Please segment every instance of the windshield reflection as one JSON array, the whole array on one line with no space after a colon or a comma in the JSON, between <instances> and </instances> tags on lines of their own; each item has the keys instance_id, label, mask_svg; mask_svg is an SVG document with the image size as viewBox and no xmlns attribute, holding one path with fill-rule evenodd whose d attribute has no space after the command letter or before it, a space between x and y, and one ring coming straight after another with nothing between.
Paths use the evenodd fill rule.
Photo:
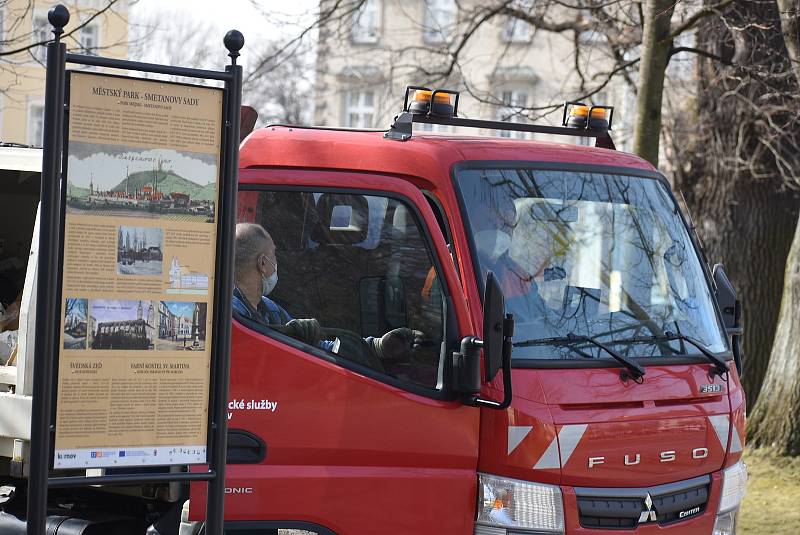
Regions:
<instances>
[{"instance_id":1,"label":"windshield reflection","mask_svg":"<svg viewBox=\"0 0 800 535\"><path fill-rule=\"evenodd\" d=\"M467 217L483 279L490 269L498 277L506 297L506 311L515 314L514 358L606 358L602 351L590 344L536 344L531 341L575 335L596 337L625 356L665 356L697 353L679 340L644 342L644 337L664 337L665 333L683 334L697 340L713 352L725 351L726 343L712 305L711 296L697 256L676 207L664 186L656 180L631 176L524 169L487 169L461 171L456 178L467 209Z\"/></svg>"}]
</instances>

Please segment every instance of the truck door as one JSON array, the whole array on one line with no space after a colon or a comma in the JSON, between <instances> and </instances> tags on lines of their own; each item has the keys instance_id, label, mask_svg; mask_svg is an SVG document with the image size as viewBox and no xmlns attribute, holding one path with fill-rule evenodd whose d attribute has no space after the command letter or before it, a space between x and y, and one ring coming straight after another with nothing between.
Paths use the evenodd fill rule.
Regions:
<instances>
[{"instance_id":1,"label":"truck door","mask_svg":"<svg viewBox=\"0 0 800 535\"><path fill-rule=\"evenodd\" d=\"M463 405L449 390L449 357L463 335L472 334L466 307L451 260L433 214L421 193L405 181L385 176L312 171L247 170L240 173L239 221L263 226L274 241L278 280L265 302L270 309L277 303L286 314L279 322L263 321L257 305L234 318L229 413L230 440L226 511L227 519L246 521L247 533L267 533L267 529L299 527L336 534L465 533L472 531L475 507L479 420L478 409ZM253 265L247 250L237 251L237 282ZM315 332L314 323L301 320L316 320L322 330Z\"/></svg>"}]
</instances>

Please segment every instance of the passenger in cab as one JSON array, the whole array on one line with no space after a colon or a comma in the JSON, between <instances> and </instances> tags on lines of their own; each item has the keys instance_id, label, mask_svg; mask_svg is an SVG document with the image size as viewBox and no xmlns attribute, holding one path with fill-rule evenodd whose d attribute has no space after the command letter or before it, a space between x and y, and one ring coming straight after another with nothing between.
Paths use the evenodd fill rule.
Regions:
<instances>
[{"instance_id":1,"label":"passenger in cab","mask_svg":"<svg viewBox=\"0 0 800 535\"><path fill-rule=\"evenodd\" d=\"M487 273L491 271L497 279L504 293L506 313L512 313L522 328L528 321L542 321L547 317L549 310L542 297L535 279L535 269L531 266L523 266L513 258L511 254L515 230L518 222L517 208L512 197L498 187L487 201L485 209L470 212L468 217L474 239L482 280L486 280ZM561 278L565 275L555 269L543 269L546 281L551 277Z\"/></svg>"}]
</instances>

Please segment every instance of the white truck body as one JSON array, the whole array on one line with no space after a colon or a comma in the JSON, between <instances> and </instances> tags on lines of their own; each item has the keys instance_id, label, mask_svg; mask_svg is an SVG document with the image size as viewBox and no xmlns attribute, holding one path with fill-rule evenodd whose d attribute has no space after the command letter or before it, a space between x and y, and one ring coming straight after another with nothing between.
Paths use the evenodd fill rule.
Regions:
<instances>
[{"instance_id":1,"label":"white truck body","mask_svg":"<svg viewBox=\"0 0 800 535\"><path fill-rule=\"evenodd\" d=\"M20 310L17 357L13 365L0 366L0 457L14 458L23 462L29 450L33 376L34 331L38 246L38 209L30 249ZM12 188L29 180L39 181L42 161L42 150L34 148L12 147L0 147L0 167L4 172L5 188ZM0 202L14 202L8 198Z\"/></svg>"}]
</instances>

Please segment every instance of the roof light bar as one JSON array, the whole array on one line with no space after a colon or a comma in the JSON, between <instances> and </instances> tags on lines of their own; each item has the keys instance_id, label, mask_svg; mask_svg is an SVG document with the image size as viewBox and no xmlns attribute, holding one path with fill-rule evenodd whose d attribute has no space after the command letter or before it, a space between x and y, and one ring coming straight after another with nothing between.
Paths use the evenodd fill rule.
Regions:
<instances>
[{"instance_id":1,"label":"roof light bar","mask_svg":"<svg viewBox=\"0 0 800 535\"><path fill-rule=\"evenodd\" d=\"M450 126L493 130L516 131L577 137L596 137L596 147L616 150L609 133L613 118L613 106L589 105L579 102L565 102L562 126L553 126L511 122L468 119L458 117L459 92L441 89L434 90L423 86L408 86L405 91L403 111L395 119L388 132L384 133L385 138L397 141L407 141L412 138L413 123L434 124ZM452 106L452 115L449 111L450 95L455 96ZM414 91L414 99L409 105L409 95Z\"/></svg>"},{"instance_id":2,"label":"roof light bar","mask_svg":"<svg viewBox=\"0 0 800 535\"><path fill-rule=\"evenodd\" d=\"M421 86L407 86L405 94L403 111L417 114L448 117L457 117L457 111L459 99L459 92L451 90L441 89L433 90L429 88ZM413 101L409 105L409 95L411 91L414 91ZM451 101L451 95L455 97L454 102Z\"/></svg>"},{"instance_id":3,"label":"roof light bar","mask_svg":"<svg viewBox=\"0 0 800 535\"><path fill-rule=\"evenodd\" d=\"M582 102L567 101L564 105L562 121L562 125L566 127L575 128L586 130L611 130L614 106L592 105L590 106Z\"/></svg>"}]
</instances>

